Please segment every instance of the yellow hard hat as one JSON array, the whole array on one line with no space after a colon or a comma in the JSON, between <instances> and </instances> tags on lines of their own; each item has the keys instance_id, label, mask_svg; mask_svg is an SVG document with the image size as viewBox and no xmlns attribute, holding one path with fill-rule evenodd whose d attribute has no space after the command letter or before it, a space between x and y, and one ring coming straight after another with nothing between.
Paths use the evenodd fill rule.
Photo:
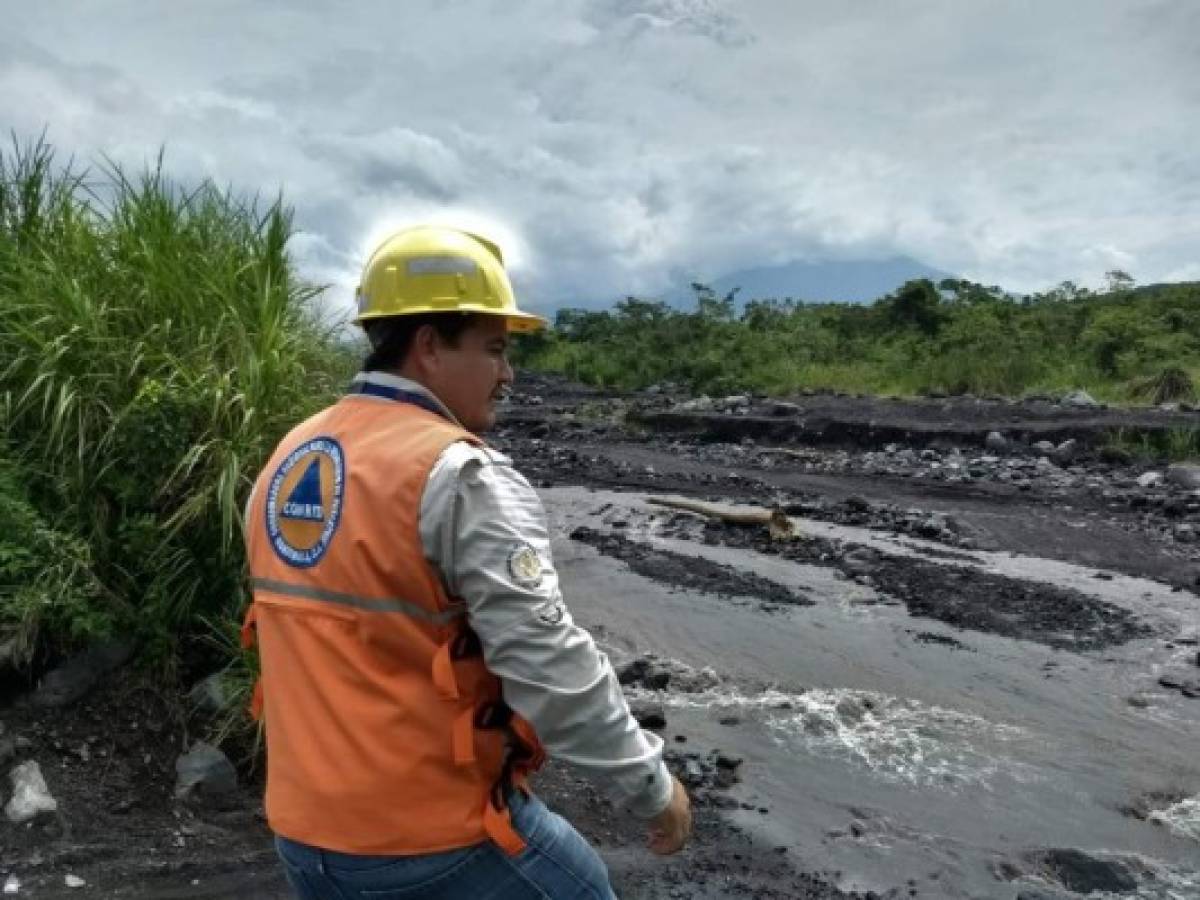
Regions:
<instances>
[{"instance_id":1,"label":"yellow hard hat","mask_svg":"<svg viewBox=\"0 0 1200 900\"><path fill-rule=\"evenodd\" d=\"M478 235L450 227L427 225L402 230L385 240L368 259L357 294L359 323L376 318L423 313L461 312L497 315L507 318L511 331L533 331L546 326L546 320L517 308L500 249L492 242Z\"/></svg>"}]
</instances>

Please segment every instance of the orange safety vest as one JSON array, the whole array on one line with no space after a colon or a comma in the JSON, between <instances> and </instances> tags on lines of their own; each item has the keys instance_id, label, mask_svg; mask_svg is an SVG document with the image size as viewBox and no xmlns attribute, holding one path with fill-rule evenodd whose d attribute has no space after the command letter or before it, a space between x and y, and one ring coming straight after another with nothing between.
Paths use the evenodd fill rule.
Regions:
<instances>
[{"instance_id":1,"label":"orange safety vest","mask_svg":"<svg viewBox=\"0 0 1200 900\"><path fill-rule=\"evenodd\" d=\"M444 449L455 441L482 442L429 408L427 399L367 383L358 389L401 401L388 403L352 394L297 427L279 445L256 484L246 526L253 599L242 630L243 645L258 643L262 672L251 711L265 718L267 749L266 814L273 831L294 840L347 854L400 855L438 852L492 840L512 855L526 845L513 827L504 798L507 783L525 789L524 776L541 765L545 755L532 727L503 704L499 681L484 666L479 640L467 626L465 603L448 596L437 571L424 556L418 521L421 498L430 470Z\"/></svg>"}]
</instances>

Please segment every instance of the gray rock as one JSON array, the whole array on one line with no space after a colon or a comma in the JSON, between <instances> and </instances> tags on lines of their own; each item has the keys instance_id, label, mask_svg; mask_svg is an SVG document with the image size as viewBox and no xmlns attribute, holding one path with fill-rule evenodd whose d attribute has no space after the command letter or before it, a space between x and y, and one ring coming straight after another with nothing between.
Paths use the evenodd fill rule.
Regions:
<instances>
[{"instance_id":1,"label":"gray rock","mask_svg":"<svg viewBox=\"0 0 1200 900\"><path fill-rule=\"evenodd\" d=\"M685 763L683 778L683 782L696 787L704 783L704 773L702 768L696 760L690 759Z\"/></svg>"},{"instance_id":2,"label":"gray rock","mask_svg":"<svg viewBox=\"0 0 1200 900\"><path fill-rule=\"evenodd\" d=\"M18 650L19 646L17 638L15 635L4 640L0 641L0 670L11 669L17 669L20 661Z\"/></svg>"},{"instance_id":3,"label":"gray rock","mask_svg":"<svg viewBox=\"0 0 1200 900\"><path fill-rule=\"evenodd\" d=\"M1074 460L1077 453L1078 445L1077 441L1072 439L1063 442L1056 447L1053 454L1054 461L1060 465L1068 465Z\"/></svg>"},{"instance_id":4,"label":"gray rock","mask_svg":"<svg viewBox=\"0 0 1200 900\"><path fill-rule=\"evenodd\" d=\"M1057 848L1042 852L1042 862L1065 888L1078 893L1087 894L1094 891L1127 894L1137 889L1137 881L1125 864L1121 861L1100 859L1074 848Z\"/></svg>"},{"instance_id":5,"label":"gray rock","mask_svg":"<svg viewBox=\"0 0 1200 900\"><path fill-rule=\"evenodd\" d=\"M133 654L135 647L133 641L117 639L95 645L63 665L47 674L31 697L34 705L46 708L56 708L68 705L83 697L107 674L125 664Z\"/></svg>"},{"instance_id":6,"label":"gray rock","mask_svg":"<svg viewBox=\"0 0 1200 900\"><path fill-rule=\"evenodd\" d=\"M666 726L667 721L663 704L654 702L636 702L630 705L631 712L641 727L648 729L660 729Z\"/></svg>"},{"instance_id":7,"label":"gray rock","mask_svg":"<svg viewBox=\"0 0 1200 900\"><path fill-rule=\"evenodd\" d=\"M29 760L13 768L9 774L13 787L13 794L5 808L5 813L10 822L19 825L30 821L42 814L57 812L57 801L51 796L37 761Z\"/></svg>"},{"instance_id":8,"label":"gray rock","mask_svg":"<svg viewBox=\"0 0 1200 900\"><path fill-rule=\"evenodd\" d=\"M221 672L211 674L195 684L188 693L189 700L199 710L210 713L218 713L225 709L230 701L229 693L225 687Z\"/></svg>"},{"instance_id":9,"label":"gray rock","mask_svg":"<svg viewBox=\"0 0 1200 900\"><path fill-rule=\"evenodd\" d=\"M1177 525L1174 528L1173 533L1176 540L1181 543L1191 543L1195 542L1199 536L1195 526L1186 523Z\"/></svg>"},{"instance_id":10,"label":"gray rock","mask_svg":"<svg viewBox=\"0 0 1200 900\"><path fill-rule=\"evenodd\" d=\"M1049 455L1054 453L1057 448L1052 442L1044 440L1036 442L1033 446L1033 449L1044 455Z\"/></svg>"},{"instance_id":11,"label":"gray rock","mask_svg":"<svg viewBox=\"0 0 1200 900\"><path fill-rule=\"evenodd\" d=\"M190 750L176 760L177 780L175 790L176 798L183 799L195 794L216 795L232 793L237 789L237 774L235 768L223 752L211 745L197 741Z\"/></svg>"},{"instance_id":12,"label":"gray rock","mask_svg":"<svg viewBox=\"0 0 1200 900\"><path fill-rule=\"evenodd\" d=\"M651 668L652 661L645 657L638 657L618 667L616 672L620 685L640 684Z\"/></svg>"},{"instance_id":13,"label":"gray rock","mask_svg":"<svg viewBox=\"0 0 1200 900\"><path fill-rule=\"evenodd\" d=\"M718 768L723 769L734 770L740 767L743 763L743 758L733 756L723 753L717 753L715 762Z\"/></svg>"},{"instance_id":14,"label":"gray rock","mask_svg":"<svg viewBox=\"0 0 1200 900\"><path fill-rule=\"evenodd\" d=\"M1098 409L1104 406L1087 392L1083 390L1076 390L1063 397L1060 401L1062 405L1074 408Z\"/></svg>"},{"instance_id":15,"label":"gray rock","mask_svg":"<svg viewBox=\"0 0 1200 900\"><path fill-rule=\"evenodd\" d=\"M707 412L712 411L715 405L714 401L709 397L702 395L701 397L682 402L675 407L675 411L696 412Z\"/></svg>"},{"instance_id":16,"label":"gray rock","mask_svg":"<svg viewBox=\"0 0 1200 900\"><path fill-rule=\"evenodd\" d=\"M999 431L990 431L985 440L985 447L990 451L994 453L1002 453L1007 451L1009 447L1009 441Z\"/></svg>"},{"instance_id":17,"label":"gray rock","mask_svg":"<svg viewBox=\"0 0 1200 900\"><path fill-rule=\"evenodd\" d=\"M1148 471L1139 476L1137 480L1138 485L1143 488L1150 488L1155 487L1163 483L1164 477L1162 473L1155 471Z\"/></svg>"},{"instance_id":18,"label":"gray rock","mask_svg":"<svg viewBox=\"0 0 1200 900\"><path fill-rule=\"evenodd\" d=\"M879 558L875 552L866 548L858 548L846 554L842 559L842 567L849 575L870 575L879 569Z\"/></svg>"},{"instance_id":19,"label":"gray rock","mask_svg":"<svg viewBox=\"0 0 1200 900\"><path fill-rule=\"evenodd\" d=\"M1200 490L1200 465L1190 464L1173 464L1167 468L1165 475L1166 481L1190 490Z\"/></svg>"}]
</instances>

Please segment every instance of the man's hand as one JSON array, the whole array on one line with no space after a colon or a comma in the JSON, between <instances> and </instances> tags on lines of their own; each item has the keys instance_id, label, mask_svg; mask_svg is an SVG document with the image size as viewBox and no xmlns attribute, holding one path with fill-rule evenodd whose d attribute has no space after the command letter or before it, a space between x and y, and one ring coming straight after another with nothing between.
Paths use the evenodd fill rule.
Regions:
<instances>
[{"instance_id":1,"label":"man's hand","mask_svg":"<svg viewBox=\"0 0 1200 900\"><path fill-rule=\"evenodd\" d=\"M668 855L678 852L686 843L691 833L692 825L692 817L689 798L684 788L677 778L672 778L673 790L671 799L667 807L651 820L649 832L649 847L652 852L659 855Z\"/></svg>"}]
</instances>

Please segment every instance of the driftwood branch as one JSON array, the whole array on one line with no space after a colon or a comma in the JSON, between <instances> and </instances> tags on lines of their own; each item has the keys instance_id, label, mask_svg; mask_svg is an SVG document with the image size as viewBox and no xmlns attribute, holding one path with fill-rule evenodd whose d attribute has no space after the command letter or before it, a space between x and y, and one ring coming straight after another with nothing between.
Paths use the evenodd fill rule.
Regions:
<instances>
[{"instance_id":1,"label":"driftwood branch","mask_svg":"<svg viewBox=\"0 0 1200 900\"><path fill-rule=\"evenodd\" d=\"M810 460L814 457L812 451L789 449L791 448L759 448L756 452L760 455L775 455L804 460Z\"/></svg>"},{"instance_id":2,"label":"driftwood branch","mask_svg":"<svg viewBox=\"0 0 1200 900\"><path fill-rule=\"evenodd\" d=\"M648 497L647 502L654 505L687 511L711 518L715 518L727 523L745 525L766 525L773 539L784 539L796 536L796 531L791 521L781 508L768 509L762 508L735 510L722 507L718 505L684 498L656 497Z\"/></svg>"}]
</instances>

